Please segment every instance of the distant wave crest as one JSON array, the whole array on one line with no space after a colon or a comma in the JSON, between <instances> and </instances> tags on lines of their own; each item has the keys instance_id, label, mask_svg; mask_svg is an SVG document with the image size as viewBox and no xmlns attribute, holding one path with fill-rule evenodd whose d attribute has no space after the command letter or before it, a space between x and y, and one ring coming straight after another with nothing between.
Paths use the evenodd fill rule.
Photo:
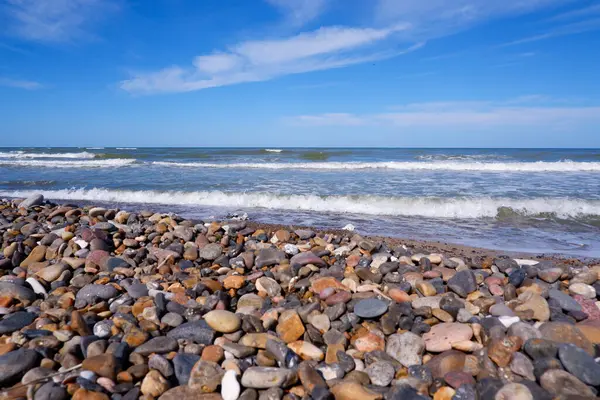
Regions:
<instances>
[{"instance_id":1,"label":"distant wave crest","mask_svg":"<svg viewBox=\"0 0 600 400\"><path fill-rule=\"evenodd\" d=\"M473 162L345 162L270 163L212 163L192 162L188 163L156 161L152 164L169 167L201 168L262 169L335 170L357 170L368 169L399 170L454 171L459 172L463 171L490 172L600 172L600 162L575 162L571 161L549 162L497 162L493 163Z\"/></svg>"},{"instance_id":2,"label":"distant wave crest","mask_svg":"<svg viewBox=\"0 0 600 400\"><path fill-rule=\"evenodd\" d=\"M84 189L73 189L38 191L28 190L0 192L1 196L24 197L41 192L46 198L68 200L81 200L128 203L214 206L240 208L261 208L281 210L341 213L396 216L415 216L435 218L471 219L482 218L504 218L513 216L542 217L550 216L563 219L600 218L600 200L584 200L553 198L515 199L487 197L463 197L451 198L429 197L390 197L363 195L351 196L288 195L258 192L245 193L214 191L169 191L115 190L102 188Z\"/></svg>"},{"instance_id":3,"label":"distant wave crest","mask_svg":"<svg viewBox=\"0 0 600 400\"><path fill-rule=\"evenodd\" d=\"M0 166L6 166L13 167L17 166L22 167L60 168L101 168L122 167L133 163L137 160L131 159L108 159L104 160L28 160L0 160Z\"/></svg>"}]
</instances>

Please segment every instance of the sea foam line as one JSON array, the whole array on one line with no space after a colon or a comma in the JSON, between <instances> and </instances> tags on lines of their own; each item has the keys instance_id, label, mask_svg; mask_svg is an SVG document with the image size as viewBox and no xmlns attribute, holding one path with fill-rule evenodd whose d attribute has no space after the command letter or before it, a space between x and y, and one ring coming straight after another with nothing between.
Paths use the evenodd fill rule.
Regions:
<instances>
[{"instance_id":1,"label":"sea foam line","mask_svg":"<svg viewBox=\"0 0 600 400\"><path fill-rule=\"evenodd\" d=\"M454 171L459 172L463 171L486 172L600 172L600 162L575 162L571 161L549 162L515 162L507 163L495 162L491 163L475 162L323 162L301 163L234 163L226 164L222 163L182 162L174 162L156 161L151 164L168 167L230 169L276 169L319 170L357 170L370 169L397 170Z\"/></svg>"},{"instance_id":2,"label":"sea foam line","mask_svg":"<svg viewBox=\"0 0 600 400\"><path fill-rule=\"evenodd\" d=\"M11 152L0 152L0 158L21 159L51 158L81 159L95 158L95 153L86 152L70 153L36 153L20 151L13 151Z\"/></svg>"},{"instance_id":3,"label":"sea foam line","mask_svg":"<svg viewBox=\"0 0 600 400\"><path fill-rule=\"evenodd\" d=\"M485 197L440 198L436 197L387 197L366 195L362 196L332 196L277 194L257 192L243 193L215 191L196 191L192 192L174 191L116 190L101 188L86 189L76 188L74 189L37 191L33 190L7 191L0 192L0 196L26 197L39 192L49 199L99 201L108 202L150 204L214 206L240 208L262 208L280 210L396 216L415 216L437 218L473 219L487 217L495 218L504 206L519 214L527 216L537 216L551 214L564 219L600 216L600 200L586 200L551 198L517 199Z\"/></svg>"},{"instance_id":4,"label":"sea foam line","mask_svg":"<svg viewBox=\"0 0 600 400\"><path fill-rule=\"evenodd\" d=\"M0 166L13 166L32 167L55 168L111 168L129 165L137 161L133 159L108 159L106 160L78 160L80 161L70 160L67 161L59 160L0 160Z\"/></svg>"}]
</instances>

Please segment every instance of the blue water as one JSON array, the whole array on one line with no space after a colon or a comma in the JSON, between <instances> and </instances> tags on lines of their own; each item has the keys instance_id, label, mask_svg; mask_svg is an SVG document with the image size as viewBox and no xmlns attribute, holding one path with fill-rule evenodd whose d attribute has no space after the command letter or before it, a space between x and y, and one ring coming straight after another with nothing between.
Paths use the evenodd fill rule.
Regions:
<instances>
[{"instance_id":1,"label":"blue water","mask_svg":"<svg viewBox=\"0 0 600 400\"><path fill-rule=\"evenodd\" d=\"M21 197L40 192L50 199L115 204L127 208L146 208L174 211L186 216L201 218L222 217L231 212L247 212L251 219L267 222L339 228L352 223L360 233L443 241L498 249L553 253L600 257L600 150L546 149L351 149L113 148L0 148L0 197Z\"/></svg>"}]
</instances>

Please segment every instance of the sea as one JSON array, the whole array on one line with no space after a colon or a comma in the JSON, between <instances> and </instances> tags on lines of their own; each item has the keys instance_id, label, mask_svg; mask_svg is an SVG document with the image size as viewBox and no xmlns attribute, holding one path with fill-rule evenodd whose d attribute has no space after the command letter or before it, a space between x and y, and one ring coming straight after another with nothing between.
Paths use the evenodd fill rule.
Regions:
<instances>
[{"instance_id":1,"label":"sea","mask_svg":"<svg viewBox=\"0 0 600 400\"><path fill-rule=\"evenodd\" d=\"M38 193L58 202L110 205L132 210L147 209L180 214L185 217L207 220L247 214L250 220L268 223L338 229L351 225L357 233L447 242L500 250L593 257L600 257L600 149L322 148L108 148L88 147L84 148L0 148L0 197L23 197Z\"/></svg>"}]
</instances>

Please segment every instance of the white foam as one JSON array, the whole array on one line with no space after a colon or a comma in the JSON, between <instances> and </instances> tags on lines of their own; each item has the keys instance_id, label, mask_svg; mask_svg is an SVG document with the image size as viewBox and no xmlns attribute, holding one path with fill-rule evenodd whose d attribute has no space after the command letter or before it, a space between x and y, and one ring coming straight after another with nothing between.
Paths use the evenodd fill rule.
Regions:
<instances>
[{"instance_id":1,"label":"white foam","mask_svg":"<svg viewBox=\"0 0 600 400\"><path fill-rule=\"evenodd\" d=\"M368 169L401 170L408 171L413 170L440 171L509 172L600 172L600 162L575 162L571 161L549 162L518 162L504 163L496 162L492 163L476 162L320 162L298 163L233 163L229 164L193 162L188 163L155 161L153 164L162 166L173 167L200 168L257 169L339 170L359 170Z\"/></svg>"},{"instance_id":2,"label":"white foam","mask_svg":"<svg viewBox=\"0 0 600 400\"><path fill-rule=\"evenodd\" d=\"M105 160L77 160L79 161L71 160L66 161L60 160L0 160L0 166L17 166L30 167L53 168L111 168L129 165L137 161L133 159L107 159Z\"/></svg>"},{"instance_id":3,"label":"white foam","mask_svg":"<svg viewBox=\"0 0 600 400\"><path fill-rule=\"evenodd\" d=\"M284 150L280 149L265 149L266 152L280 153Z\"/></svg>"},{"instance_id":4,"label":"white foam","mask_svg":"<svg viewBox=\"0 0 600 400\"><path fill-rule=\"evenodd\" d=\"M543 213L553 213L562 218L600 216L600 200L581 200L553 198L517 199L482 197L443 198L423 197L340 196L296 195L286 195L254 192L238 193L215 191L180 192L174 191L136 191L95 188L93 189L81 189L38 191L29 190L19 191L2 191L0 195L14 197L27 197L33 194L40 193L50 199L100 201L109 202L180 205L219 206L241 209L248 208L261 208L282 210L398 216L419 216L423 217L472 219L486 217L496 217L500 207L510 207L515 211L525 215L539 215Z\"/></svg>"},{"instance_id":5,"label":"white foam","mask_svg":"<svg viewBox=\"0 0 600 400\"><path fill-rule=\"evenodd\" d=\"M33 153L21 151L12 151L10 152L0 152L0 158L21 159L51 158L81 159L85 159L94 158L96 154L88 152L68 153Z\"/></svg>"},{"instance_id":6,"label":"white foam","mask_svg":"<svg viewBox=\"0 0 600 400\"><path fill-rule=\"evenodd\" d=\"M135 147L118 147L115 149L120 150L137 150L137 148Z\"/></svg>"}]
</instances>

